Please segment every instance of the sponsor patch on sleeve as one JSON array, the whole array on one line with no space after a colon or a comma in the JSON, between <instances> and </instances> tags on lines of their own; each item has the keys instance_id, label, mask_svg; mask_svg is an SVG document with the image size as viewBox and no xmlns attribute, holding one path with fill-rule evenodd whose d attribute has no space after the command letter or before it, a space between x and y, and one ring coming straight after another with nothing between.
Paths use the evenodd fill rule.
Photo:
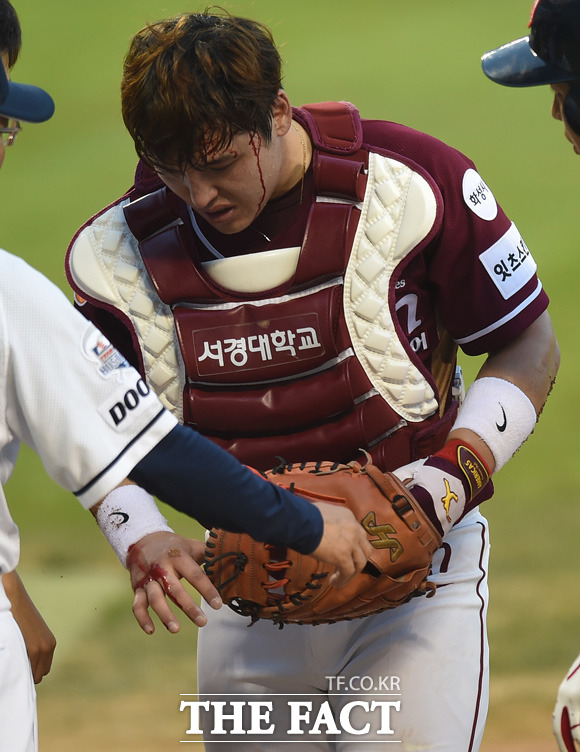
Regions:
<instances>
[{"instance_id":1,"label":"sponsor patch on sleeve","mask_svg":"<svg viewBox=\"0 0 580 752\"><path fill-rule=\"evenodd\" d=\"M498 208L496 200L491 190L484 181L477 171L473 169L469 169L464 173L462 184L463 197L466 204L477 216L486 221L491 221L495 219L498 213Z\"/></svg>"},{"instance_id":2,"label":"sponsor patch on sleeve","mask_svg":"<svg viewBox=\"0 0 580 752\"><path fill-rule=\"evenodd\" d=\"M123 368L129 368L130 365L123 355L117 351L104 335L91 325L87 330L82 342L83 352L88 359L93 361L97 364L99 374L104 378L108 378L114 373Z\"/></svg>"},{"instance_id":3,"label":"sponsor patch on sleeve","mask_svg":"<svg viewBox=\"0 0 580 752\"><path fill-rule=\"evenodd\" d=\"M537 265L515 225L512 223L507 232L493 245L480 255L481 262L504 299L508 299L524 287L536 273Z\"/></svg>"},{"instance_id":4,"label":"sponsor patch on sleeve","mask_svg":"<svg viewBox=\"0 0 580 752\"><path fill-rule=\"evenodd\" d=\"M131 428L142 416L144 411L148 410L151 403L157 400L150 388L140 377L135 384L129 388L125 387L118 390L107 398L98 408L99 412L106 422L118 432L123 432Z\"/></svg>"}]
</instances>

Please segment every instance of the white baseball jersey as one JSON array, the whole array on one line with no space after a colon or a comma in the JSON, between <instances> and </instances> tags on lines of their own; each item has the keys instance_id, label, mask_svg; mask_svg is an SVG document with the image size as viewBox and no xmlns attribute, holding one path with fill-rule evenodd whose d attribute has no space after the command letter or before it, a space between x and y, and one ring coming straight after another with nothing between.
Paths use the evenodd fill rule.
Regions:
<instances>
[{"instance_id":1,"label":"white baseball jersey","mask_svg":"<svg viewBox=\"0 0 580 752\"><path fill-rule=\"evenodd\" d=\"M48 474L64 488L73 492L86 509L91 507L126 477L133 468L176 424L176 420L167 412L135 371L99 331L74 309L61 291L41 274L19 258L0 250L0 428L0 572L9 572L17 566L19 554L18 530L10 514L2 487L12 473L21 441L25 443L40 455Z\"/></svg>"}]
</instances>

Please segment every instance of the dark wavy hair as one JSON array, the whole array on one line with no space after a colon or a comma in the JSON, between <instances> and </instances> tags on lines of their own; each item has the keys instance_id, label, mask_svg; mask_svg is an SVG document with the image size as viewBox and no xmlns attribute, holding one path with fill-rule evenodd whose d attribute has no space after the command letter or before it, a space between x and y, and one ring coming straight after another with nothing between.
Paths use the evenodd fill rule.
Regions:
<instances>
[{"instance_id":1,"label":"dark wavy hair","mask_svg":"<svg viewBox=\"0 0 580 752\"><path fill-rule=\"evenodd\" d=\"M123 120L134 141L137 153L145 162L154 167L183 170L187 166L205 166L209 153L226 148L236 134L243 132L258 133L269 143L272 136L272 109L281 86L281 61L270 31L263 25L252 20L232 16L222 11L218 15L206 11L199 14L185 14L149 25L136 34L125 59L121 91Z\"/></svg>"},{"instance_id":2,"label":"dark wavy hair","mask_svg":"<svg viewBox=\"0 0 580 752\"><path fill-rule=\"evenodd\" d=\"M6 0L0 0L0 52L7 55L9 69L15 64L20 52L22 43L21 30L20 24L17 13L11 3Z\"/></svg>"}]
</instances>

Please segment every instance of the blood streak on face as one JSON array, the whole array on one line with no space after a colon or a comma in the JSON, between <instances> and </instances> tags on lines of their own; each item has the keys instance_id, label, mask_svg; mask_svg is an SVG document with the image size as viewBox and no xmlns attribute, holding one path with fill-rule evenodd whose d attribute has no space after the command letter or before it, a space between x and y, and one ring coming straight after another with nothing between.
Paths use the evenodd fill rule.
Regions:
<instances>
[{"instance_id":1,"label":"blood streak on face","mask_svg":"<svg viewBox=\"0 0 580 752\"><path fill-rule=\"evenodd\" d=\"M251 134L250 140L250 144L256 158L256 162L262 190L262 195L258 203L258 207L254 219L254 221L261 212L266 194L266 187L260 161L260 154L262 143L261 136L258 132L257 134ZM255 142L255 136L257 136L258 143Z\"/></svg>"}]
</instances>

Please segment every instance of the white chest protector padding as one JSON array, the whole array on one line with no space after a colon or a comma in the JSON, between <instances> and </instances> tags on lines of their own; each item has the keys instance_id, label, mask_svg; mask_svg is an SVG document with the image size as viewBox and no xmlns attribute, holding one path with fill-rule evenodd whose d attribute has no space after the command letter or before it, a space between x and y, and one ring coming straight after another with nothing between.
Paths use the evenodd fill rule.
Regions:
<instances>
[{"instance_id":1,"label":"white chest protector padding","mask_svg":"<svg viewBox=\"0 0 580 752\"><path fill-rule=\"evenodd\" d=\"M360 222L345 276L344 291L345 315L355 351L377 391L405 419L415 423L434 413L438 406L432 387L410 360L397 335L388 302L390 280L395 267L429 232L436 217L436 203L432 190L423 178L402 163L370 153L369 176ZM113 305L130 319L140 339L146 377L166 407L182 420L182 398L185 381L185 369L176 336L171 308L160 300L151 282L139 253L137 242L126 226L122 201L99 216L79 234L70 254L70 268L74 280L87 296Z\"/></svg>"},{"instance_id":2,"label":"white chest protector padding","mask_svg":"<svg viewBox=\"0 0 580 752\"><path fill-rule=\"evenodd\" d=\"M180 350L175 337L174 320L171 308L160 300L145 268L138 249L138 243L128 229L123 212L125 201L115 205L99 216L78 235L70 254L70 268L73 279L89 297L111 304L129 318L139 338L144 364L146 377L164 405L182 422L183 416L183 390L185 382L185 370Z\"/></svg>"},{"instance_id":3,"label":"white chest protector padding","mask_svg":"<svg viewBox=\"0 0 580 752\"><path fill-rule=\"evenodd\" d=\"M369 156L369 178L360 221L345 276L344 291L344 306L347 323L355 351L373 385L388 403L406 420L418 422L432 415L439 407L433 389L419 369L412 363L398 337L388 301L392 274L399 263L430 232L436 217L436 200L432 190L425 179L401 162L372 153Z\"/></svg>"}]
</instances>

